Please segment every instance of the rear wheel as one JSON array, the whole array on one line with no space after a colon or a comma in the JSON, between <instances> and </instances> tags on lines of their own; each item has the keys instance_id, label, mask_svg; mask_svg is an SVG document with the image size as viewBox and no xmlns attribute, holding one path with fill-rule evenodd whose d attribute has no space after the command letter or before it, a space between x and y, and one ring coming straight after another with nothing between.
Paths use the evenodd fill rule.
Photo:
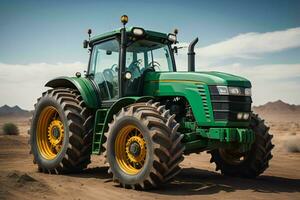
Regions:
<instances>
[{"instance_id":1,"label":"rear wheel","mask_svg":"<svg viewBox=\"0 0 300 200\"><path fill-rule=\"evenodd\" d=\"M169 180L177 174L180 170L179 164L183 159L183 155L184 147L181 143L182 136L177 131L178 125L174 119L175 115L170 115L168 110L156 103L147 102L149 103L137 103L123 109L117 114L109 125L109 130L105 134L107 138L105 145L106 150L105 155L110 166L109 170L113 175L114 181L119 182L124 188L143 189L147 189L156 187L160 184Z\"/></svg>"},{"instance_id":2,"label":"rear wheel","mask_svg":"<svg viewBox=\"0 0 300 200\"><path fill-rule=\"evenodd\" d=\"M272 157L271 151L274 146L271 141L273 136L269 134L269 128L264 124L264 120L262 120L256 115L251 115L251 121L250 126L253 131L255 135L255 141L249 151L242 153L235 149L218 149L210 151L211 155L211 162L215 162L216 166L216 170L221 170L221 174L232 176L238 176L242 177L253 178L259 175L265 171L269 167L269 162Z\"/></svg>"},{"instance_id":3,"label":"rear wheel","mask_svg":"<svg viewBox=\"0 0 300 200\"><path fill-rule=\"evenodd\" d=\"M92 116L90 111L85 106L80 95L74 90L63 88L59 88L45 92L35 105L35 109L31 123L30 134L30 138L31 152L34 157L34 163L38 165L39 170L48 173L67 173L81 170L87 167L90 162L92 129Z\"/></svg>"}]
</instances>

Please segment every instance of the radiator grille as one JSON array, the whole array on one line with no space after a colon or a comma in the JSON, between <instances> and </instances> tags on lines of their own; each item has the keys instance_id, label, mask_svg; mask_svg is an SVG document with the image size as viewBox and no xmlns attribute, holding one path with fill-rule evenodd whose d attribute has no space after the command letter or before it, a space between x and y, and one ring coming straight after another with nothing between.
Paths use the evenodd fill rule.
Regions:
<instances>
[{"instance_id":1,"label":"radiator grille","mask_svg":"<svg viewBox=\"0 0 300 200\"><path fill-rule=\"evenodd\" d=\"M217 121L242 121L237 119L237 113L242 112L248 113L251 112L251 106L252 100L250 96L239 96L219 95L216 86L209 86L210 91L210 95L213 111L214 119ZM247 120L242 120L244 121L248 121L249 119Z\"/></svg>"}]
</instances>

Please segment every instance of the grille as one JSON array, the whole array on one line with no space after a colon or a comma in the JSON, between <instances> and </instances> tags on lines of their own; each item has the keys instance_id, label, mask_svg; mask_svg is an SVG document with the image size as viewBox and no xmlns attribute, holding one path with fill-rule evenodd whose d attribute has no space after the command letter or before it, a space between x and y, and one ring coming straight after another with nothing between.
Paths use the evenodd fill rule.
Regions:
<instances>
[{"instance_id":1,"label":"grille","mask_svg":"<svg viewBox=\"0 0 300 200\"><path fill-rule=\"evenodd\" d=\"M251 105L252 101L251 97L247 96L235 96L223 95L219 95L216 86L209 86L213 111L214 119L217 121L249 121L247 120L238 120L237 117L237 113L242 112L251 112Z\"/></svg>"},{"instance_id":2,"label":"grille","mask_svg":"<svg viewBox=\"0 0 300 200\"><path fill-rule=\"evenodd\" d=\"M203 108L205 112L205 116L208 120L210 116L209 114L209 110L208 106L207 99L204 86L202 85L197 85L197 86L199 90L200 95L202 100L203 106Z\"/></svg>"}]
</instances>

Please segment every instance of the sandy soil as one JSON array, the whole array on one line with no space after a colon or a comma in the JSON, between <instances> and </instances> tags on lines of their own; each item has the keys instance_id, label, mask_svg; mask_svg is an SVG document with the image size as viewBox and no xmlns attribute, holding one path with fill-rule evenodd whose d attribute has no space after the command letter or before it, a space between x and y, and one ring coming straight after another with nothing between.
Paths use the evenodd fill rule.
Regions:
<instances>
[{"instance_id":1,"label":"sandy soil","mask_svg":"<svg viewBox=\"0 0 300 200\"><path fill-rule=\"evenodd\" d=\"M21 136L6 136L0 135L0 199L107 199L181 199L272 199L300 199L300 153L289 153L285 147L285 141L300 134L300 123L295 118L290 121L285 122L275 121L269 123L271 130L274 135L274 142L276 146L273 152L274 156L270 164L270 168L261 176L255 180L225 177L214 171L214 165L209 163L209 155L205 153L188 155L182 164L183 170L171 183L167 184L160 188L146 192L140 191L127 190L119 187L117 184L112 182L111 178L107 173L107 166L103 165L103 156L94 156L88 169L79 174L61 175L51 175L38 173L36 166L33 165L31 155L28 154L29 148L27 143L28 137L26 133L28 128L27 119L5 119L5 122L13 120L20 126ZM3 124L4 119L0 119L0 124Z\"/></svg>"}]
</instances>

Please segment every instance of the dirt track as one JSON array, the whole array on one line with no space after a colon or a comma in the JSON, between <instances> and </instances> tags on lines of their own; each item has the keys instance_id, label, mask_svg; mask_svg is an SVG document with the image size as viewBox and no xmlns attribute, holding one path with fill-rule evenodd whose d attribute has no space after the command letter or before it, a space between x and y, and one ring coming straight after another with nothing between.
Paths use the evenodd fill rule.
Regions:
<instances>
[{"instance_id":1,"label":"dirt track","mask_svg":"<svg viewBox=\"0 0 300 200\"><path fill-rule=\"evenodd\" d=\"M100 156L93 157L92 163L87 170L80 174L62 175L51 175L38 173L36 167L32 163L32 157L28 154L29 150L27 143L28 137L24 135L18 136L0 136L0 199L108 199L119 199L117 200L135 199L241 199L300 199L300 153L289 153L283 150L281 142L281 136L275 137L274 141L277 146L274 150L274 157L270 164L270 168L261 176L254 180L225 177L214 171L214 165L209 163L209 155L205 153L199 155L195 154L188 156L182 164L183 170L174 181L158 189L145 192L139 191L128 190L121 188L115 183L111 182L111 178L107 173L107 168L103 163L103 158ZM281 134L279 129L276 134Z\"/></svg>"}]
</instances>

